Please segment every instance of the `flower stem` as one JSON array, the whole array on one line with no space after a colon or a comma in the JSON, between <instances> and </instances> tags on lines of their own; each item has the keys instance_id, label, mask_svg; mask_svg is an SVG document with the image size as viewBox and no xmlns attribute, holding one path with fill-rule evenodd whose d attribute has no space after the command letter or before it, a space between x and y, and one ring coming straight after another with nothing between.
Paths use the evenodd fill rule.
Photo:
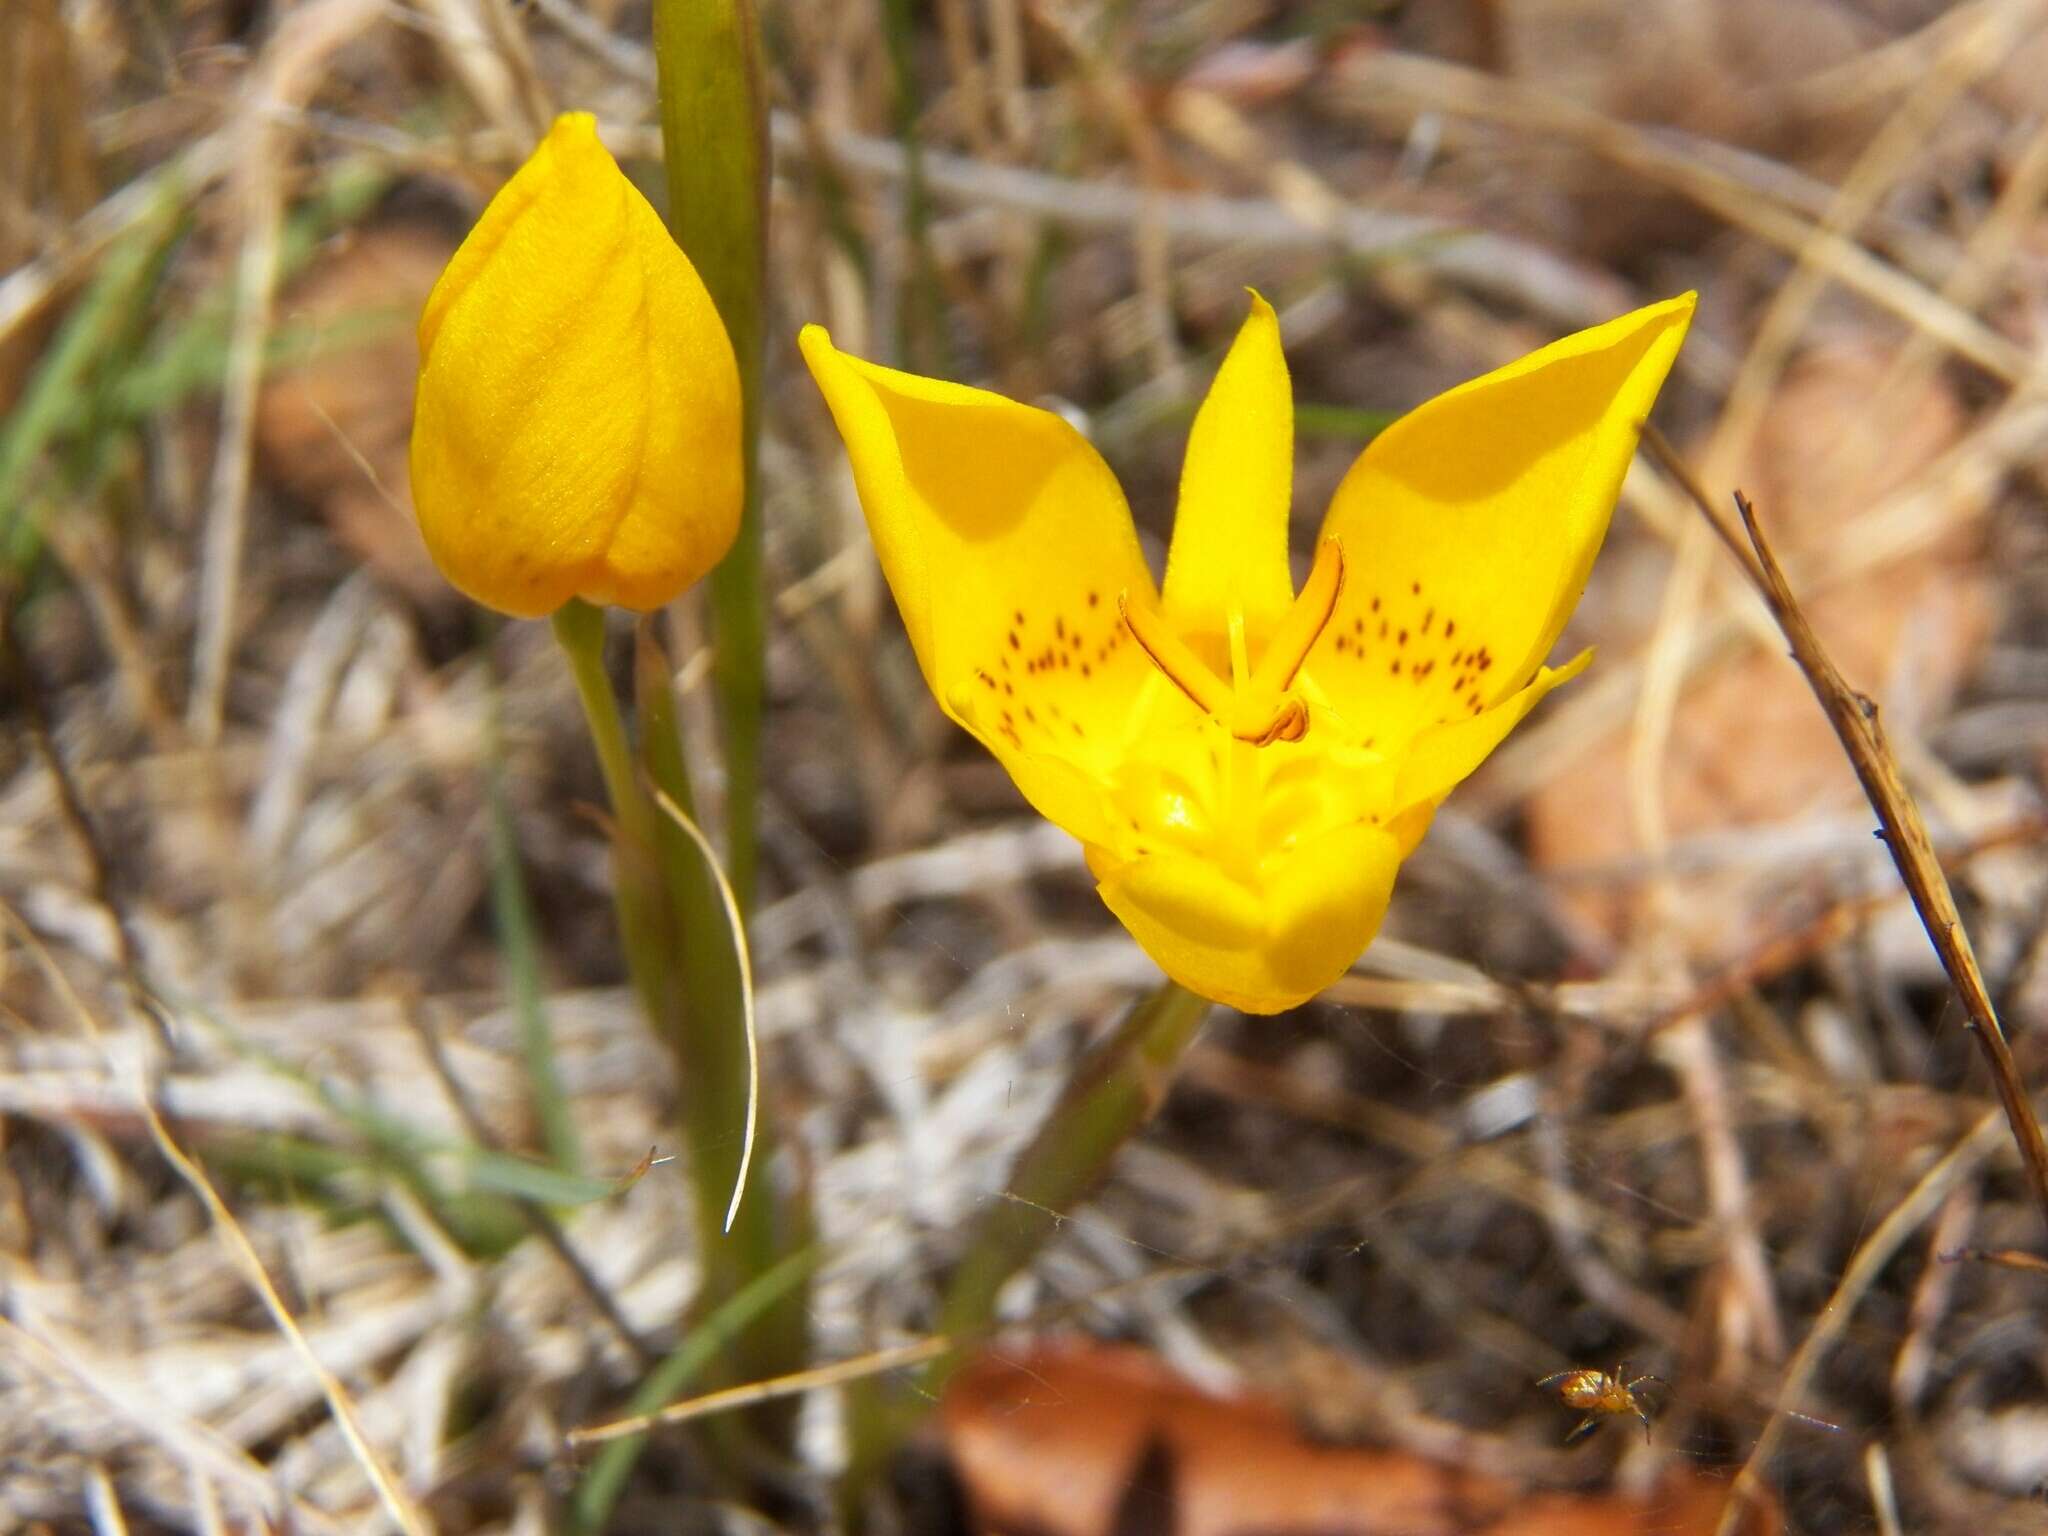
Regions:
<instances>
[{"instance_id":1,"label":"flower stem","mask_svg":"<svg viewBox=\"0 0 2048 1536\"><path fill-rule=\"evenodd\" d=\"M1013 1167L1004 1192L981 1216L942 1298L937 1332L966 1344L985 1332L994 1317L996 1300L1003 1286L1033 1258L1063 1218L1098 1186L1120 1149L1163 1103L1173 1072L1210 1011L1210 1002L1164 979L1156 990L1129 1012L1114 1034L1081 1059L1070 1076L1064 1093ZM913 1395L894 1396L879 1377L848 1392L846 1410L851 1454L840 1494L842 1515L857 1529L867 1494L905 1434L936 1398L965 1357L957 1351L930 1365Z\"/></svg>"},{"instance_id":2,"label":"flower stem","mask_svg":"<svg viewBox=\"0 0 2048 1536\"><path fill-rule=\"evenodd\" d=\"M947 1288L941 1307L939 1331L950 1337L975 1333L990 1323L1000 1288L1033 1258L1062 1218L1102 1182L1117 1151L1159 1109L1180 1059L1210 1010L1210 1002L1168 980L1131 1011L1113 1034L1077 1063L1064 1093L1013 1168L1004 1195L984 1213Z\"/></svg>"},{"instance_id":3,"label":"flower stem","mask_svg":"<svg viewBox=\"0 0 2048 1536\"><path fill-rule=\"evenodd\" d=\"M714 876L693 840L664 815L657 828L663 878L676 912L676 944L688 990L682 1015L666 1024L679 1062L683 1132L689 1147L699 1246L706 1268L695 1314L707 1318L808 1240L808 1216L799 1193L783 1199L769 1175L775 1161L773 1117L763 1103L746 1189L727 1229L726 1216L745 1145L748 1075L743 984L734 935ZM642 760L648 779L690 816L696 814L667 660L645 622L636 635L635 690L642 735ZM805 1365L808 1340L806 1288L798 1284L740 1333L734 1351L741 1380L766 1379ZM774 1434L787 1427L790 1410L757 1415Z\"/></svg>"},{"instance_id":4,"label":"flower stem","mask_svg":"<svg viewBox=\"0 0 2048 1536\"><path fill-rule=\"evenodd\" d=\"M554 614L553 631L567 658L599 761L614 819L614 895L629 974L648 1018L658 1030L677 1013L682 987L669 934L667 905L655 860L660 830L654 808L638 783L631 746L604 660L605 617L600 609L574 599Z\"/></svg>"},{"instance_id":5,"label":"flower stem","mask_svg":"<svg viewBox=\"0 0 2048 1536\"><path fill-rule=\"evenodd\" d=\"M609 794L615 821L615 897L629 973L650 1025L677 1062L681 1138L687 1147L702 1278L694 1305L699 1316L709 1316L808 1237L789 1227L793 1214L776 1200L769 1172L773 1138L765 1119L756 1136L755 1170L729 1233L723 1224L744 1141L748 1074L743 1003L735 941L715 879L693 842L658 812L644 782L656 784L685 810L692 804L665 662L644 632L635 662L642 742L636 758L604 660L604 614L576 601L557 611L553 627L570 663ZM742 1329L733 1346L732 1371L738 1379L767 1378L802 1365L805 1350L804 1299L801 1287ZM763 1427L778 1437L786 1426L776 1416L762 1416Z\"/></svg>"},{"instance_id":6,"label":"flower stem","mask_svg":"<svg viewBox=\"0 0 2048 1536\"><path fill-rule=\"evenodd\" d=\"M753 0L655 0L652 25L671 231L707 286L731 340L741 380L746 495L739 532L729 553L709 578L716 646L713 668L724 736L728 876L743 911L751 907L755 886L765 635L758 458L761 412L769 159L759 20Z\"/></svg>"}]
</instances>

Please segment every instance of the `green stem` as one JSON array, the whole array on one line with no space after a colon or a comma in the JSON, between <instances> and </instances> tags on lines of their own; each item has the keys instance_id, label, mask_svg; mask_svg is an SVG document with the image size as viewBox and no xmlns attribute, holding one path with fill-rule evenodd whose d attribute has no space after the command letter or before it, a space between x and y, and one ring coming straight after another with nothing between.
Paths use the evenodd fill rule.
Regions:
<instances>
[{"instance_id":1,"label":"green stem","mask_svg":"<svg viewBox=\"0 0 2048 1536\"><path fill-rule=\"evenodd\" d=\"M774 1165L775 1127L764 1103L746 1190L728 1232L724 1223L745 1140L748 1065L743 1028L744 996L738 956L724 903L697 844L664 815L658 820L657 839L663 876L676 916L675 942L688 988L687 1007L668 1026L679 1067L683 1135L691 1151L691 1172L700 1250L706 1273L696 1308L700 1317L720 1306L770 1270L797 1240L785 1225L770 1171ZM645 623L636 637L635 692L642 733L642 759L648 778L688 815L697 814L667 662ZM741 1333L735 1353L744 1380L762 1379L803 1366L807 1341L805 1294L799 1287Z\"/></svg>"},{"instance_id":2,"label":"green stem","mask_svg":"<svg viewBox=\"0 0 2048 1536\"><path fill-rule=\"evenodd\" d=\"M655 860L660 844L656 810L639 784L627 732L604 661L605 621L603 611L578 599L570 601L553 616L553 630L569 662L615 818L614 859L614 897L629 974L646 1013L659 1032L678 1013L683 984L669 938L672 928Z\"/></svg>"},{"instance_id":3,"label":"green stem","mask_svg":"<svg viewBox=\"0 0 2048 1536\"><path fill-rule=\"evenodd\" d=\"M1156 991L1132 1010L1114 1034L1077 1063L1063 1095L1014 1166L1004 1195L984 1212L949 1283L940 1309L939 1332L950 1337L974 1334L991 1322L999 1289L1035 1256L1060 1221L1098 1186L1124 1143L1151 1118L1163 1101L1175 1069L1212 1005L1172 981L1163 981ZM926 1385L942 1382L949 1369L942 1362Z\"/></svg>"},{"instance_id":4,"label":"green stem","mask_svg":"<svg viewBox=\"0 0 2048 1536\"><path fill-rule=\"evenodd\" d=\"M766 627L758 466L763 355L769 158L758 17L753 0L654 0L653 30L671 231L705 283L731 338L741 382L746 496L739 531L731 550L709 578L716 647L713 672L724 733L728 875L743 912L752 905L758 856L756 810L759 791Z\"/></svg>"},{"instance_id":5,"label":"green stem","mask_svg":"<svg viewBox=\"0 0 2048 1536\"><path fill-rule=\"evenodd\" d=\"M615 816L615 896L629 971L650 1025L676 1059L682 1140L690 1151L689 1170L703 1276L694 1305L699 1317L711 1316L809 1238L797 1225L803 1213L780 1206L767 1173L773 1162L771 1130L762 1116L749 1187L728 1233L723 1221L742 1150L747 1096L743 995L734 937L714 877L693 841L658 808L644 784L655 783L686 813L694 813L666 662L643 626L634 658L642 744L636 757L604 659L605 620L602 611L574 600L556 613L553 628L569 660ZM807 1339L804 1295L800 1287L741 1330L732 1348L734 1379L763 1379L802 1367ZM754 1418L768 1435L779 1439L789 1427L787 1410Z\"/></svg>"},{"instance_id":6,"label":"green stem","mask_svg":"<svg viewBox=\"0 0 2048 1536\"><path fill-rule=\"evenodd\" d=\"M801 1291L823 1256L816 1245L796 1251L753 1280L703 1319L665 1360L644 1378L625 1407L628 1414L652 1413L670 1404L758 1319ZM604 1527L648 1436L642 1433L606 1443L584 1474L571 1503L569 1528L577 1536L596 1536Z\"/></svg>"},{"instance_id":7,"label":"green stem","mask_svg":"<svg viewBox=\"0 0 2048 1536\"><path fill-rule=\"evenodd\" d=\"M1013 1167L1004 1193L983 1212L942 1298L937 1332L966 1344L984 1333L994 1318L996 1300L1003 1286L1036 1255L1061 1220L1088 1197L1105 1177L1117 1152L1163 1103L1176 1067L1211 1009L1208 1001L1167 980L1128 1014L1115 1033L1076 1064L1063 1094ZM902 1438L938 1396L964 1357L958 1351L929 1366L915 1394L895 1395L878 1378L848 1393L849 1464L841 1492L843 1515L857 1527L864 1498Z\"/></svg>"}]
</instances>

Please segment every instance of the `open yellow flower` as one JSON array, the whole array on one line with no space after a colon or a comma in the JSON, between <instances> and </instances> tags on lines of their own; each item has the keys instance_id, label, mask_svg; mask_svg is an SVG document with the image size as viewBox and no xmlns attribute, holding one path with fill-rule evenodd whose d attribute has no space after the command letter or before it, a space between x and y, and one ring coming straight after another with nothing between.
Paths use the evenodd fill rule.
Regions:
<instances>
[{"instance_id":1,"label":"open yellow flower","mask_svg":"<svg viewBox=\"0 0 2048 1536\"><path fill-rule=\"evenodd\" d=\"M448 581L480 603L518 617L544 616L574 598L644 610L662 605L709 571L732 545L742 508L741 392L734 352L718 312L695 269L598 139L594 117L563 114L531 157L494 197L430 293L418 326L421 361L411 452L413 500L428 548Z\"/></svg>"},{"instance_id":2,"label":"open yellow flower","mask_svg":"<svg viewBox=\"0 0 2048 1536\"><path fill-rule=\"evenodd\" d=\"M1343 974L1380 925L1396 874L1444 799L1552 687L1578 673L1587 655L1555 669L1543 665L1586 581L1647 413L1683 339L1695 302L1688 294L1569 337L1420 406L1371 442L1334 495L1310 572L1297 594L1288 563L1293 403L1275 313L1258 297L1192 426L1163 587L1154 586L1117 481L1087 441L1060 417L978 390L891 370L840 354L820 327L806 328L800 344L844 439L875 544L927 682L943 708L1001 761L1036 809L1081 840L1104 901L1171 978L1197 993L1251 1012L1275 1012L1305 1000Z\"/></svg>"}]
</instances>

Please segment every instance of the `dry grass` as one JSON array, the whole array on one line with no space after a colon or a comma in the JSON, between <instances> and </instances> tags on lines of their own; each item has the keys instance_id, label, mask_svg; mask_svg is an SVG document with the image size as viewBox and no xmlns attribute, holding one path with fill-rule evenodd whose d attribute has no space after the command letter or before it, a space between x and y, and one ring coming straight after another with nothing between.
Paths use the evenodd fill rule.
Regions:
<instances>
[{"instance_id":1,"label":"dry grass","mask_svg":"<svg viewBox=\"0 0 2048 1536\"><path fill-rule=\"evenodd\" d=\"M0 755L0 1527L63 1530L545 1530L581 1468L566 1431L615 1418L694 1287L687 1190L647 1149L673 1147L668 1073L619 984L599 838L577 808L600 794L566 680L538 626L487 626L441 594L407 533L402 456L417 289L550 110L592 107L622 154L656 151L643 7L628 0L23 5L0 35L0 572L11 628ZM2048 140L2038 108L2048 29L2037 3L1823 0L1324 9L947 0L917 15L899 81L878 7L768 5L777 111L767 528L777 601L757 998L769 1093L822 1219L818 1363L920 1338L939 1275L1082 1048L1154 974L1093 900L1077 853L936 715L895 625L832 434L790 344L806 318L851 350L1065 404L1111 457L1157 555L1192 404L1254 283L1280 306L1301 402L1297 548L1374 421L1567 328L1689 285L1705 300L1661 420L1718 493L1745 484L1851 683L1880 698L2028 1085L2048 1083L2048 374ZM1649 1482L1661 1457L1759 1473L1802 1531L2038 1530L2048 1481L2048 1281L1952 1251L2048 1251L1995 1097L1851 778L1765 612L1672 484L1640 465L1577 627L1602 656L1455 799L1404 878L1386 935L1329 997L1279 1022L1217 1021L1154 1128L1014 1293L1014 1307L1141 1338L1200 1379L1257 1381L1317 1424L1538 1483ZM538 928L545 1003L589 1175L548 1172L490 894L488 774L501 769ZM1624 1357L1674 1383L1652 1442L1607 1434L1570 1453L1535 1377ZM643 1458L611 1529L709 1528L720 1517L682 1433ZM838 1446L829 1393L816 1398L785 1524L814 1526ZM702 617L683 605L670 653L698 652Z\"/></svg>"}]
</instances>

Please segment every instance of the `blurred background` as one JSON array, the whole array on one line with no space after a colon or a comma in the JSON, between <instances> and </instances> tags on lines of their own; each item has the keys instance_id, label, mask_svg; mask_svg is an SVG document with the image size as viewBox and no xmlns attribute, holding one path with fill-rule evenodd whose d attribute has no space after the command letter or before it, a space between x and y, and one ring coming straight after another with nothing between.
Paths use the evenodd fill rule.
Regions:
<instances>
[{"instance_id":1,"label":"blurred background","mask_svg":"<svg viewBox=\"0 0 2048 1536\"><path fill-rule=\"evenodd\" d=\"M627 0L7 0L0 22L0 908L0 1527L49 1531L390 1529L335 1394L431 1530L555 1530L586 1466L563 1433L616 1414L695 1284L686 1187L662 1154L674 1149L670 1079L622 984L594 759L544 627L492 620L442 585L412 527L405 470L419 304L472 219L558 109L587 109L648 195L661 198L646 4ZM928 698L880 580L838 442L792 343L816 319L845 350L1054 406L1080 424L1118 471L1158 562L1188 422L1254 285L1280 307L1298 403L1297 555L1345 467L1392 415L1563 333L1691 287L1702 308L1657 418L1715 495L1746 489L1849 680L1874 695L1937 838L2028 1083L2048 1083L2048 386L2048 8L2031 0L1415 0L764 2L775 155L764 498L773 603L763 905L754 931L770 1089L822 1229L814 1349L829 1362L918 1336L940 1276L1076 1057L1157 974L1098 904L1077 854ZM1403 876L1383 938L1328 997L1276 1021L1217 1014L1157 1122L1007 1300L1015 1316L1062 1316L1032 1413L984 1379L955 1395L894 1476L884 1516L913 1533L1706 1531L1745 1464L1774 1492L1752 1529L2019 1532L2048 1526L2048 1276L1940 1255L2044 1245L1982 1067L1825 719L1727 554L1669 481L1640 463L1571 632L1600 655L1455 796ZM777 1498L742 1511L669 1432L618 1487L606 1530L819 1529L841 1441L820 1394ZM332 1383L310 1371L137 1108L142 1084L227 1200ZM1622 1362L1651 1373L1652 1435L1627 1416L1581 1441L1542 1376ZM520 1031L551 1027L588 1171L543 1168ZM718 781L697 608L667 614L701 785ZM545 1202L583 1273L529 1229L516 1199ZM176 1004L163 1019L131 1005L138 976Z\"/></svg>"}]
</instances>

